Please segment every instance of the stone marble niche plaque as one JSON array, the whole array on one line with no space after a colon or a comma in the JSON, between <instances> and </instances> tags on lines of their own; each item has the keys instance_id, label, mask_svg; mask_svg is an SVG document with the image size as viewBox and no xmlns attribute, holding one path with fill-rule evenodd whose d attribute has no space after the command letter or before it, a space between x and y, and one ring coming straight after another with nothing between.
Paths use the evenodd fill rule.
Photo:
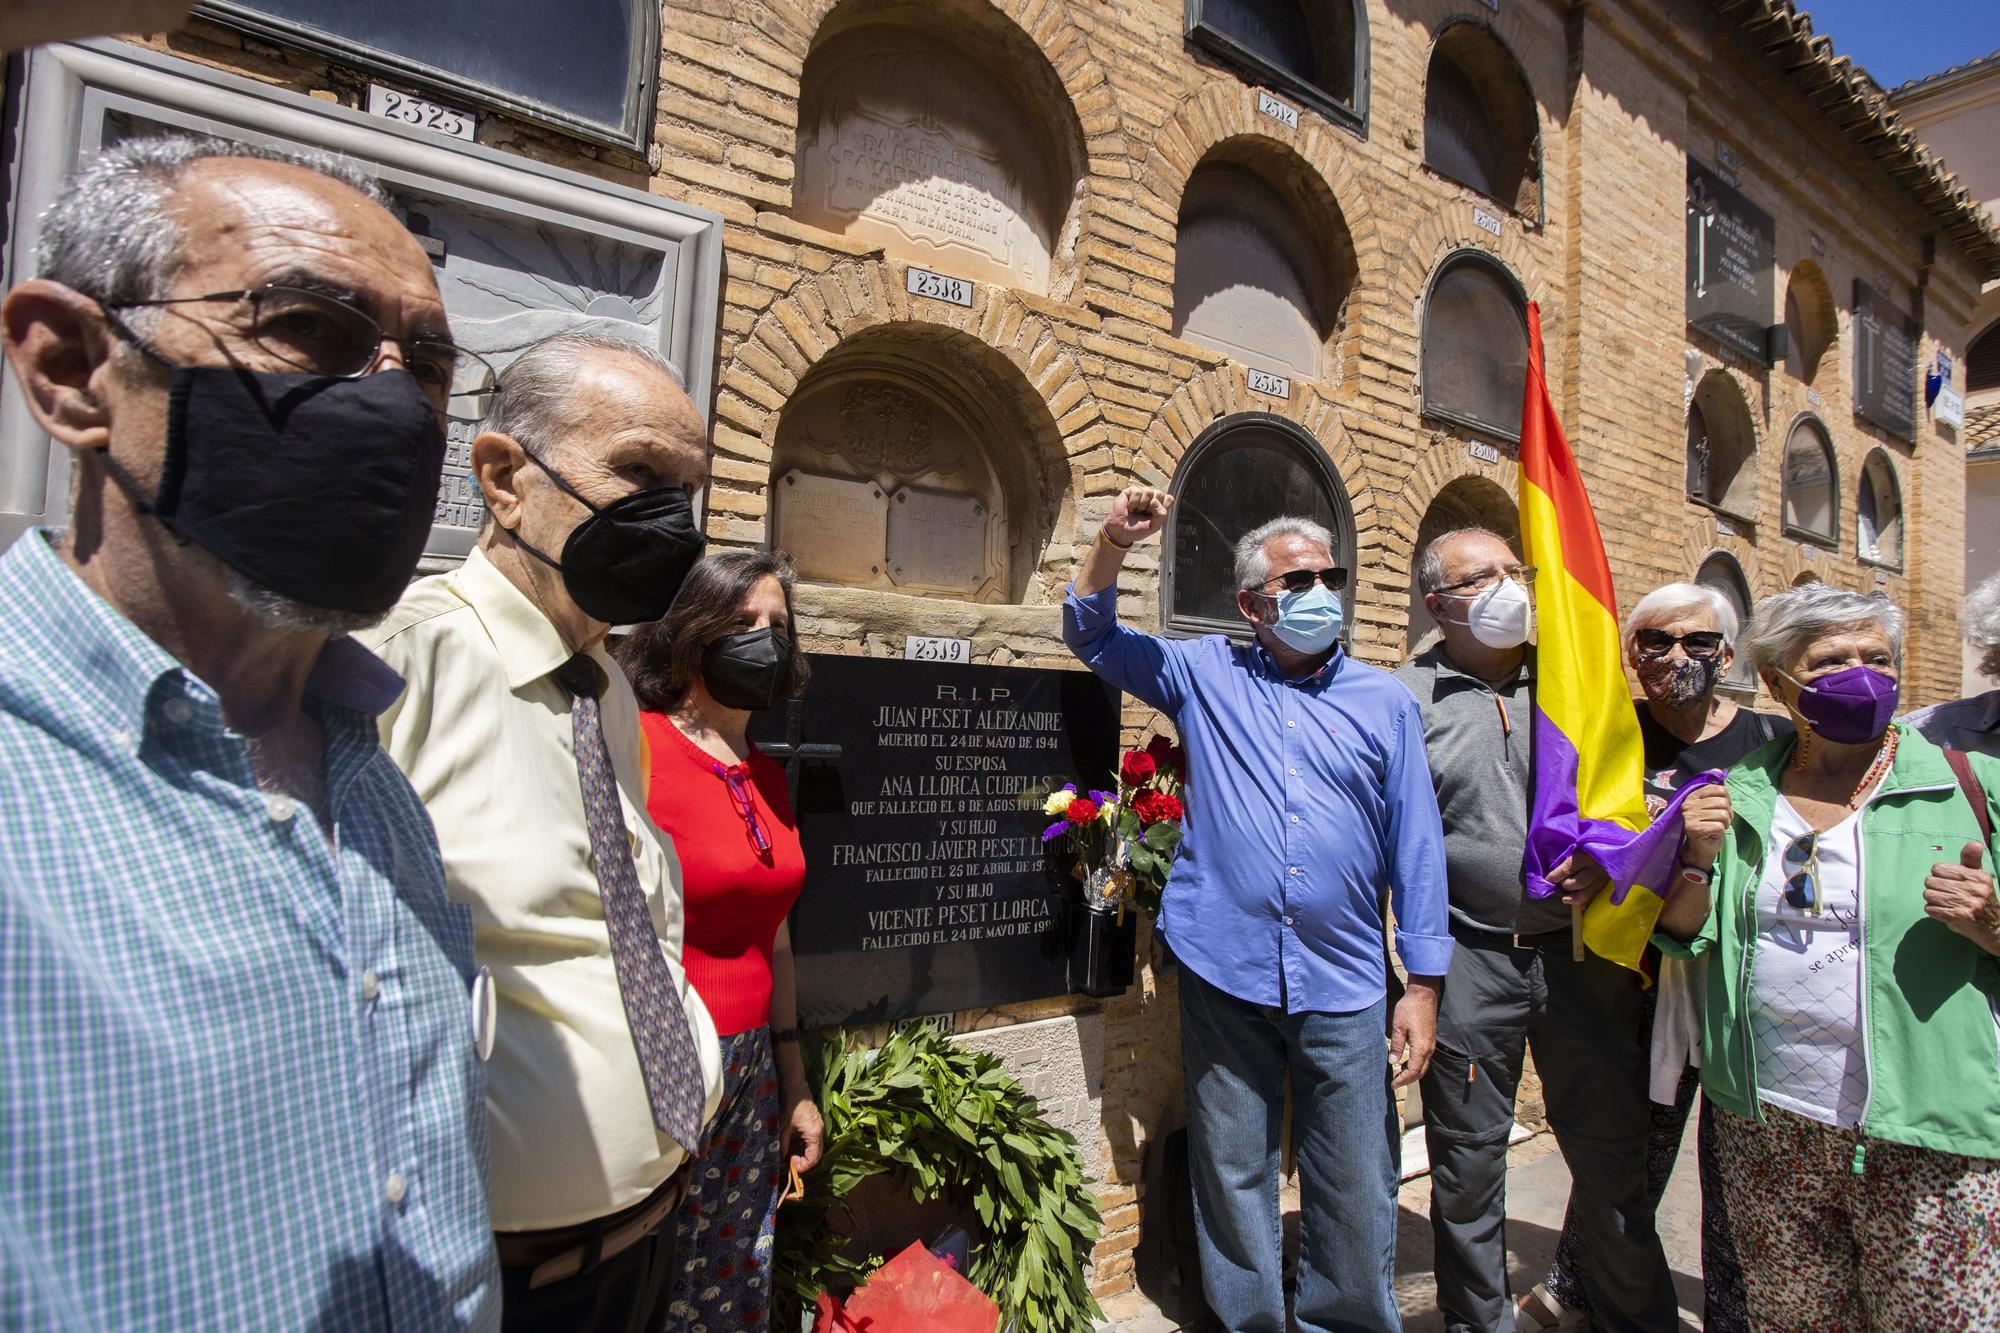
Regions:
<instances>
[{"instance_id":1,"label":"stone marble niche plaque","mask_svg":"<svg viewBox=\"0 0 2000 1333\"><path fill-rule=\"evenodd\" d=\"M1855 414L1901 440L1914 441L1916 420L1917 362L1921 332L1918 322L1895 307L1885 293L1859 280L1854 281Z\"/></svg>"},{"instance_id":2,"label":"stone marble niche plaque","mask_svg":"<svg viewBox=\"0 0 2000 1333\"><path fill-rule=\"evenodd\" d=\"M1763 364L1771 364L1765 333L1772 322L1775 263L1775 221L1720 176L1692 158L1688 160L1686 223L1686 319L1737 352Z\"/></svg>"},{"instance_id":3,"label":"stone marble niche plaque","mask_svg":"<svg viewBox=\"0 0 2000 1333\"><path fill-rule=\"evenodd\" d=\"M892 46L857 44L868 32L845 33L811 61L803 94L795 211L802 220L884 245L891 254L961 277L1047 292L1053 236L1065 208L1046 164L1055 160L1021 114L1018 100L1004 83L950 47L905 33L887 37L876 30L877 39Z\"/></svg>"},{"instance_id":4,"label":"stone marble niche plaque","mask_svg":"<svg viewBox=\"0 0 2000 1333\"><path fill-rule=\"evenodd\" d=\"M798 573L804 578L854 584L869 584L879 580L886 539L888 501L880 487L869 481L844 479L795 470L786 473L775 485L775 545L792 553Z\"/></svg>"},{"instance_id":5,"label":"stone marble niche plaque","mask_svg":"<svg viewBox=\"0 0 2000 1333\"><path fill-rule=\"evenodd\" d=\"M975 595L993 572L988 557L988 513L985 506L973 496L906 487L892 495L887 517L886 552L890 576L900 588L933 588L967 596Z\"/></svg>"},{"instance_id":6,"label":"stone marble niche plaque","mask_svg":"<svg viewBox=\"0 0 2000 1333\"><path fill-rule=\"evenodd\" d=\"M482 355L500 372L528 345L555 333L581 329L608 333L658 348L663 314L675 297L674 259L668 251L633 243L606 229L588 230L543 217L509 215L406 189L395 194L396 211L431 253L434 273L450 316L454 342ZM455 398L447 432L447 451L430 552L445 555L465 555L485 516L483 500L470 475L469 450L489 398Z\"/></svg>"},{"instance_id":7,"label":"stone marble niche plaque","mask_svg":"<svg viewBox=\"0 0 2000 1333\"><path fill-rule=\"evenodd\" d=\"M789 759L791 746L837 747L831 758L801 756L787 764L808 875L792 916L799 1026L808 1028L894 1020L1060 995L1069 992L1069 936L1082 901L1061 854L1044 843L1043 792L1081 776L1110 773L1116 763L1121 696L1086 670L933 663L816 653L809 656L815 683L804 699L753 714L750 733L768 753Z\"/></svg>"}]
</instances>

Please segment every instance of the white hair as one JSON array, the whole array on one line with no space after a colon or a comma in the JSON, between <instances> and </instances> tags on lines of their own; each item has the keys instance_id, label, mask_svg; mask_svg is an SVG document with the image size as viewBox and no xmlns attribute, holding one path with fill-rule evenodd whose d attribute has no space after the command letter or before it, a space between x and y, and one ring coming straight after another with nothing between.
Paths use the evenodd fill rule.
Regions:
<instances>
[{"instance_id":1,"label":"white hair","mask_svg":"<svg viewBox=\"0 0 2000 1333\"><path fill-rule=\"evenodd\" d=\"M1966 641L1983 653L1979 669L1985 676L2000 676L2000 574L1995 574L1984 580L1968 594L1962 614L1961 622Z\"/></svg>"},{"instance_id":2,"label":"white hair","mask_svg":"<svg viewBox=\"0 0 2000 1333\"><path fill-rule=\"evenodd\" d=\"M1417 574L1417 586L1420 594L1427 595L1446 584L1442 551L1448 543L1467 536L1485 536L1512 548L1505 538L1487 528L1474 526L1449 530L1433 538L1420 553Z\"/></svg>"},{"instance_id":3,"label":"white hair","mask_svg":"<svg viewBox=\"0 0 2000 1333\"><path fill-rule=\"evenodd\" d=\"M1736 610L1718 590L1700 583L1678 582L1660 587L1642 597L1627 617L1624 635L1624 646L1628 655L1633 653L1635 635L1639 629L1657 627L1671 623L1691 611L1706 612L1729 647L1734 647L1741 628Z\"/></svg>"},{"instance_id":4,"label":"white hair","mask_svg":"<svg viewBox=\"0 0 2000 1333\"><path fill-rule=\"evenodd\" d=\"M175 134L127 140L108 148L68 180L55 202L43 215L36 255L38 276L60 283L108 306L166 297L180 266L183 237L166 204L190 165L205 159L244 159L285 163L328 177L387 207L389 200L381 186L355 163L324 151L236 142L208 136Z\"/></svg>"},{"instance_id":5,"label":"white hair","mask_svg":"<svg viewBox=\"0 0 2000 1333\"><path fill-rule=\"evenodd\" d=\"M1301 537L1320 546L1331 555L1335 552L1334 539L1326 527L1311 519L1299 516L1279 516L1255 527L1238 540L1234 549L1234 574L1238 590L1258 589L1268 580L1269 558L1264 548L1271 540L1283 537Z\"/></svg>"},{"instance_id":6,"label":"white hair","mask_svg":"<svg viewBox=\"0 0 2000 1333\"><path fill-rule=\"evenodd\" d=\"M1812 643L1835 631L1872 623L1889 639L1894 657L1899 663L1902 657L1904 617L1902 611L1884 597L1845 591L1815 580L1770 596L1757 603L1742 643L1758 672L1786 669L1801 657Z\"/></svg>"},{"instance_id":7,"label":"white hair","mask_svg":"<svg viewBox=\"0 0 2000 1333\"><path fill-rule=\"evenodd\" d=\"M500 376L482 431L510 435L529 453L546 458L548 450L558 445L573 421L567 410L569 395L589 360L612 355L630 357L659 371L679 388L684 388L682 379L669 360L654 347L624 336L600 330L577 329L545 337L519 354Z\"/></svg>"}]
</instances>

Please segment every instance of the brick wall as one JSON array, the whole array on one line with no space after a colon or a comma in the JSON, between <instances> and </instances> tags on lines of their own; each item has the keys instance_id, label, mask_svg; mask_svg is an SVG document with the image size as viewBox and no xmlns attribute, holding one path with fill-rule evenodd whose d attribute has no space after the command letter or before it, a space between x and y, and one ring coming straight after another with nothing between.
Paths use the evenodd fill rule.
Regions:
<instances>
[{"instance_id":1,"label":"brick wall","mask_svg":"<svg viewBox=\"0 0 2000 1333\"><path fill-rule=\"evenodd\" d=\"M644 160L490 114L481 141L716 210L728 224L708 528L719 546L763 542L778 416L803 379L863 343L978 388L1014 428L993 446L1027 451L1044 491L1048 534L1018 605L984 606L821 586L800 598L812 648L894 655L909 631L969 636L982 660L1064 664L1056 607L1062 584L1118 488L1134 480L1166 485L1191 441L1221 416L1248 409L1287 416L1320 441L1350 500L1356 529L1355 651L1392 667L1406 644L1412 548L1427 506L1453 480L1478 476L1514 492L1511 450L1483 462L1468 450L1475 437L1421 416L1418 345L1424 288L1442 255L1465 246L1493 253L1542 306L1550 379L1594 499L1625 605L1719 551L1736 558L1756 596L1809 572L1847 587L1884 590L1912 613L1907 696L1912 705L1956 693L1964 515L1961 453L1950 433L1920 422L1916 446L1887 439L1851 416L1850 282L1886 273L1894 297L1924 323L1924 349L1962 349L1978 281L1967 263L1882 173L1819 121L1707 5L1687 0L1501 1L1496 11L1447 0L1369 0L1369 127L1363 137L1302 106L1296 130L1259 113L1255 86L1184 39L1182 0L952 0L860 10L826 0L666 0L653 150ZM800 84L817 35L860 14L906 22L978 22L995 33L993 68L1074 131L1080 165L1070 217L1053 255L1047 296L981 282L968 309L905 294L905 265L874 246L793 219ZM1190 172L1217 148L1252 158L1343 224L1356 276L1327 344L1326 373L1280 400L1250 393L1243 364L1171 335L1177 212ZM1839 334L1814 385L1742 360L1687 328L1683 315L1685 159L1713 165L1723 144L1737 156L1744 190L1778 220L1779 300L1795 268L1831 290ZM1144 1145L1181 1118L1173 983L1146 969L1131 995L1107 1002L1052 1002L960 1016L960 1030L1081 1013L1101 1050L1098 1118L1107 1234L1096 1255L1095 1290L1108 1297L1132 1287ZM1523 217L1423 165L1423 90L1431 37L1448 18L1487 21L1518 62L1538 110L1542 185L1539 215ZM1682 494L1684 414L1692 367L1726 374L1755 421L1754 523L1729 523ZM1839 455L1840 550L1815 550L1782 535L1779 464L1791 419L1809 408L1826 420ZM364 98L361 74L201 23L151 46L353 106ZM1905 505L1906 554L1900 571L1855 560L1853 490L1864 456L1879 446L1892 461ZM1157 548L1130 560L1123 611L1133 624L1159 624ZM1475 224L1475 207L1499 220L1498 236ZM1135 707L1128 739L1154 724Z\"/></svg>"}]
</instances>

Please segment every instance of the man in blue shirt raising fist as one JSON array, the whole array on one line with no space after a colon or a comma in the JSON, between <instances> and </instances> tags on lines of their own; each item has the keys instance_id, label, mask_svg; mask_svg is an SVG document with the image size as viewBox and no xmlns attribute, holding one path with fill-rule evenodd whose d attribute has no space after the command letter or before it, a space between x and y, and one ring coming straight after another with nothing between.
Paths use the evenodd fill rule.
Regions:
<instances>
[{"instance_id":1,"label":"man in blue shirt raising fist","mask_svg":"<svg viewBox=\"0 0 2000 1333\"><path fill-rule=\"evenodd\" d=\"M1129 549L1161 529L1174 500L1162 491L1136 485L1118 495L1065 601L1065 641L1101 677L1173 718L1188 758L1186 831L1167 887L1158 927L1179 960L1184 1074L1202 1278L1208 1303L1233 1333L1280 1333L1285 1327L1278 1207L1281 1101L1290 1074L1301 1177L1301 1258L1294 1314L1301 1333L1399 1328L1393 1289L1397 1129L1394 1089L1420 1077L1433 1049L1439 983L1450 959L1441 828L1415 700L1386 673L1353 660L1339 646L1347 572L1334 564L1332 535L1311 519L1278 516L1240 536L1234 562L1237 607L1253 631L1248 644L1221 635L1165 640L1117 624L1116 579ZM1384 951L1383 890L1390 891L1409 988L1389 1016Z\"/></svg>"}]
</instances>

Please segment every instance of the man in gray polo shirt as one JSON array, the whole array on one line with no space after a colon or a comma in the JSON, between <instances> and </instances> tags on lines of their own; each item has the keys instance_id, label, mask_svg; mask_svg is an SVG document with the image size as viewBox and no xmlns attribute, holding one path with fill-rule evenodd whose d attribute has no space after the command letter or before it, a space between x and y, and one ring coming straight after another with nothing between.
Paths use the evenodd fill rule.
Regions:
<instances>
[{"instance_id":1,"label":"man in gray polo shirt","mask_svg":"<svg viewBox=\"0 0 2000 1333\"><path fill-rule=\"evenodd\" d=\"M1523 856L1532 779L1533 656L1526 644L1532 619L1528 590L1534 578L1499 536L1482 529L1463 529L1437 537L1419 557L1418 586L1443 638L1395 674L1416 698L1424 720L1427 755L1444 824L1451 932L1457 942L1441 996L1436 1053L1421 1083L1432 1181L1432 1217L1439 1305L1451 1333L1516 1329L1507 1285L1504 1228L1507 1143L1525 1048L1532 1045L1550 1122L1571 1171L1583 1250L1580 1267L1596 1329L1611 1333L1675 1329L1678 1306L1644 1186L1649 1114L1639 988L1628 972L1595 956L1572 961L1568 906L1559 898L1533 902L1524 897Z\"/></svg>"}]
</instances>

